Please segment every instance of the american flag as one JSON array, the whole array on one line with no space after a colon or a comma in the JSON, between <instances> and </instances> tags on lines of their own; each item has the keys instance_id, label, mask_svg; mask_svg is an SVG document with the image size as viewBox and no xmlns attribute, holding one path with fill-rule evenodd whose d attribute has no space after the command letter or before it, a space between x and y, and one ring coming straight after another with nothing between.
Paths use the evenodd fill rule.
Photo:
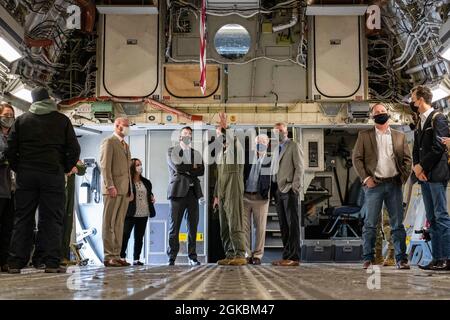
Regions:
<instances>
[{"instance_id":1,"label":"american flag","mask_svg":"<svg viewBox=\"0 0 450 320\"><path fill-rule=\"evenodd\" d=\"M203 95L205 95L206 89L206 0L202 0L201 16L200 21L200 87Z\"/></svg>"}]
</instances>

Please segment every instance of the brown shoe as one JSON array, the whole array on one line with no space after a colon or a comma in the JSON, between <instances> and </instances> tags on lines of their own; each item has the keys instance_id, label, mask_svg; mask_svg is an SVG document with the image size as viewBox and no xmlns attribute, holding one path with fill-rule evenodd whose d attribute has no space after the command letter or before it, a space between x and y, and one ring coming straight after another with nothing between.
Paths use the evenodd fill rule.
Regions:
<instances>
[{"instance_id":1,"label":"brown shoe","mask_svg":"<svg viewBox=\"0 0 450 320\"><path fill-rule=\"evenodd\" d=\"M365 260L363 264L363 269L367 269L372 266L374 265L374 261L369 260Z\"/></svg>"},{"instance_id":2,"label":"brown shoe","mask_svg":"<svg viewBox=\"0 0 450 320\"><path fill-rule=\"evenodd\" d=\"M117 260L113 259L108 260L104 261L105 268L106 267L122 267L122 263L121 265Z\"/></svg>"},{"instance_id":3,"label":"brown shoe","mask_svg":"<svg viewBox=\"0 0 450 320\"><path fill-rule=\"evenodd\" d=\"M407 260L400 260L402 261L398 261L396 265L397 269L405 270L409 270L410 269L410 265L409 265Z\"/></svg>"},{"instance_id":4,"label":"brown shoe","mask_svg":"<svg viewBox=\"0 0 450 320\"><path fill-rule=\"evenodd\" d=\"M129 266L132 264L128 263L125 259L116 259L117 262L122 266Z\"/></svg>"},{"instance_id":5,"label":"brown shoe","mask_svg":"<svg viewBox=\"0 0 450 320\"><path fill-rule=\"evenodd\" d=\"M272 261L272 265L277 266L279 266L281 262L286 261L282 259L283 260L278 260Z\"/></svg>"},{"instance_id":6,"label":"brown shoe","mask_svg":"<svg viewBox=\"0 0 450 320\"><path fill-rule=\"evenodd\" d=\"M240 266L247 265L247 259L242 257L237 257L233 259L229 262L229 265L236 266Z\"/></svg>"},{"instance_id":7,"label":"brown shoe","mask_svg":"<svg viewBox=\"0 0 450 320\"><path fill-rule=\"evenodd\" d=\"M299 261L291 260L283 260L277 265L280 266L299 266Z\"/></svg>"},{"instance_id":8,"label":"brown shoe","mask_svg":"<svg viewBox=\"0 0 450 320\"><path fill-rule=\"evenodd\" d=\"M247 260L247 264L253 264L253 257L248 257L246 258Z\"/></svg>"},{"instance_id":9,"label":"brown shoe","mask_svg":"<svg viewBox=\"0 0 450 320\"><path fill-rule=\"evenodd\" d=\"M252 260L252 264L255 265L261 265L261 259L259 258L255 258L255 256Z\"/></svg>"}]
</instances>

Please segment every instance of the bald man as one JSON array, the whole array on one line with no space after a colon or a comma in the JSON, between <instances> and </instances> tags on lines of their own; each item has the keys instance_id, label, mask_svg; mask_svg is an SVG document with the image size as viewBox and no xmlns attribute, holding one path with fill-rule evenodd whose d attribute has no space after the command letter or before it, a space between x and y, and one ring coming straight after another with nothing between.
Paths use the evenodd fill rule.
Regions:
<instances>
[{"instance_id":1,"label":"bald man","mask_svg":"<svg viewBox=\"0 0 450 320\"><path fill-rule=\"evenodd\" d=\"M360 131L353 152L353 165L364 186L367 211L363 229L363 257L364 261L363 268L366 269L373 265L375 260L374 251L376 239L377 227L380 220L380 213L384 202L388 212L391 228L391 234L395 251L396 265L398 269L409 269L406 251L406 233L403 223L403 204L402 185L405 184L411 172L412 159L405 135L401 132L391 129L388 121L390 117L386 108L383 104L375 104L370 112L375 124L374 128Z\"/></svg>"},{"instance_id":2,"label":"bald man","mask_svg":"<svg viewBox=\"0 0 450 320\"><path fill-rule=\"evenodd\" d=\"M131 160L130 151L128 146L124 139L129 133L129 120L125 118L116 118L114 125L114 132L112 136L104 139L101 145L100 163L103 180L102 190L104 202L103 221L102 233L104 250L104 265L107 267L112 267L129 266L125 259L121 259L120 256L124 226L124 223L129 202L132 198L131 191L131 181L130 168Z\"/></svg>"}]
</instances>

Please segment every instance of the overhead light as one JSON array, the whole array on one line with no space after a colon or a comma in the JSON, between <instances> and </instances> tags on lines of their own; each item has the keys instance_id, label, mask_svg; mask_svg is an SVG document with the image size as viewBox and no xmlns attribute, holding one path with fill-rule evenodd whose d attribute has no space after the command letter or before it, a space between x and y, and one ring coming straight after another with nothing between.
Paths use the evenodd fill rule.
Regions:
<instances>
[{"instance_id":1,"label":"overhead light","mask_svg":"<svg viewBox=\"0 0 450 320\"><path fill-rule=\"evenodd\" d=\"M12 89L11 94L20 99L26 101L30 103L32 103L32 99L31 90L24 85L23 84L18 86L13 90Z\"/></svg>"},{"instance_id":2,"label":"overhead light","mask_svg":"<svg viewBox=\"0 0 450 320\"><path fill-rule=\"evenodd\" d=\"M445 49L444 47L440 54L442 58L443 58L450 61L450 45L449 47Z\"/></svg>"},{"instance_id":3,"label":"overhead light","mask_svg":"<svg viewBox=\"0 0 450 320\"><path fill-rule=\"evenodd\" d=\"M431 89L433 96L432 102L435 102L450 96L450 91L440 86L436 87Z\"/></svg>"},{"instance_id":4,"label":"overhead light","mask_svg":"<svg viewBox=\"0 0 450 320\"><path fill-rule=\"evenodd\" d=\"M441 56L445 59L450 61L450 19L449 19L440 27L439 34L439 38L442 44L442 47L439 52Z\"/></svg>"},{"instance_id":5,"label":"overhead light","mask_svg":"<svg viewBox=\"0 0 450 320\"><path fill-rule=\"evenodd\" d=\"M450 96L450 91L449 80L448 78L444 78L443 80L436 84L431 86L430 88L432 92L433 95L432 102L435 102L448 97Z\"/></svg>"},{"instance_id":6,"label":"overhead light","mask_svg":"<svg viewBox=\"0 0 450 320\"><path fill-rule=\"evenodd\" d=\"M17 50L11 45L2 37L0 37L0 55L4 58L10 63L22 57L21 53Z\"/></svg>"},{"instance_id":7,"label":"overhead light","mask_svg":"<svg viewBox=\"0 0 450 320\"><path fill-rule=\"evenodd\" d=\"M354 15L360 16L365 14L368 8L368 5L308 5L306 11L306 15L313 16L356 16Z\"/></svg>"}]
</instances>

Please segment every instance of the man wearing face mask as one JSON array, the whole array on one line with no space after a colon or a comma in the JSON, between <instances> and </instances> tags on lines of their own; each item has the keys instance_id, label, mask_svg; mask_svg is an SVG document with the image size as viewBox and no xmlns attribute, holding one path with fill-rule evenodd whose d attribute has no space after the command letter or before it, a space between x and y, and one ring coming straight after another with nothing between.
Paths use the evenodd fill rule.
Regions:
<instances>
[{"instance_id":1,"label":"man wearing face mask","mask_svg":"<svg viewBox=\"0 0 450 320\"><path fill-rule=\"evenodd\" d=\"M420 114L420 119L415 132L414 146L413 153L414 173L421 186L423 200L425 205L426 217L430 225L430 230L433 260L429 264L418 267L422 269L439 271L444 270L450 270L450 218L447 209L447 185L450 174L448 166L446 149L443 143L444 138L449 136L449 132L448 123L446 117L432 108L431 105L433 96L431 91L428 87L422 86L417 86L412 91L412 103L417 107Z\"/></svg>"},{"instance_id":2,"label":"man wearing face mask","mask_svg":"<svg viewBox=\"0 0 450 320\"><path fill-rule=\"evenodd\" d=\"M14 193L13 174L7 160L5 152L7 148L7 138L11 127L14 121L14 109L10 104L3 102L0 105L0 265L1 271L6 272L8 271L7 260L10 241L14 222Z\"/></svg>"},{"instance_id":3,"label":"man wearing face mask","mask_svg":"<svg viewBox=\"0 0 450 320\"><path fill-rule=\"evenodd\" d=\"M244 167L244 205L245 219L246 245L247 259L250 264L259 265L264 253L264 249L267 219L269 203L269 194L271 183L271 175L270 171L271 167L270 158L267 157L267 149L269 144L269 140L268 136L264 134L260 134L255 138L256 146L256 152L252 153L252 157L247 161ZM255 230L255 248L252 252L252 219Z\"/></svg>"},{"instance_id":4,"label":"man wearing face mask","mask_svg":"<svg viewBox=\"0 0 450 320\"><path fill-rule=\"evenodd\" d=\"M363 230L363 257L364 261L363 268L366 269L373 265L375 260L375 246L377 234L377 226L380 220L381 209L384 203L389 215L391 230L391 235L394 246L397 269L409 269L406 251L406 233L403 223L403 202L402 185L406 183L411 171L411 153L407 144L406 138L403 133L390 128L388 121L390 117L384 104L377 104L372 107L371 114L375 123L374 128L360 131L353 151L353 165L365 188L366 214Z\"/></svg>"},{"instance_id":5,"label":"man wearing face mask","mask_svg":"<svg viewBox=\"0 0 450 320\"><path fill-rule=\"evenodd\" d=\"M185 127L180 130L179 143L175 146L168 149L167 159L169 175L168 198L170 202L170 218L169 245L167 252L169 259L169 265L174 265L179 249L179 233L182 220L185 212L188 211L186 216L188 231L188 257L190 265L201 265L197 258L196 245L197 230L199 219L199 209L198 200L203 197L201 186L198 177L204 175L204 166L201 154L192 148L192 129L189 127Z\"/></svg>"},{"instance_id":6,"label":"man wearing face mask","mask_svg":"<svg viewBox=\"0 0 450 320\"><path fill-rule=\"evenodd\" d=\"M114 123L114 131L113 135L103 140L100 150L100 166L103 179L102 190L104 202L103 221L102 233L104 252L104 265L107 267L118 267L131 265L126 260L120 257L123 236L124 224L129 202L133 198L132 189L132 183L130 171L131 158L129 146L125 141L125 137L129 135L129 120L125 118L117 118Z\"/></svg>"},{"instance_id":7,"label":"man wearing face mask","mask_svg":"<svg viewBox=\"0 0 450 320\"><path fill-rule=\"evenodd\" d=\"M273 132L279 141L278 148L274 150L275 156L275 165L273 169L273 180L277 185L276 199L280 228L282 236L283 246L282 260L273 261L272 264L278 266L298 266L300 258L300 234L299 213L298 209L299 197L303 187L304 168L303 163L303 153L300 144L288 138L288 129L285 123L276 123Z\"/></svg>"},{"instance_id":8,"label":"man wearing face mask","mask_svg":"<svg viewBox=\"0 0 450 320\"><path fill-rule=\"evenodd\" d=\"M17 118L12 127L8 139L8 146L7 155L10 166L17 173L16 204L15 220L8 262L10 273L19 273L28 263L33 242L36 210L39 209L38 230L37 236L39 244L41 262L46 265L45 272L51 273L66 272L60 268L62 229L65 200L65 174L71 173L79 158L80 148L72 124L68 118L57 111L57 106L45 88L37 87L31 93L33 101L28 111Z\"/></svg>"}]
</instances>

